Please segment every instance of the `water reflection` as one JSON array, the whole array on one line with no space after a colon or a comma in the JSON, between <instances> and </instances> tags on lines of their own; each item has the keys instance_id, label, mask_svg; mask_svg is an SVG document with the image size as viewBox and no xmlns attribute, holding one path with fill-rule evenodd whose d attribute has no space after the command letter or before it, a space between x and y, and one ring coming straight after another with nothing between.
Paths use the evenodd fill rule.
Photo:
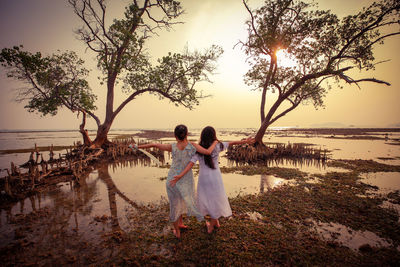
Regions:
<instances>
[{"instance_id":1,"label":"water reflection","mask_svg":"<svg viewBox=\"0 0 400 267\"><path fill-rule=\"evenodd\" d=\"M392 242L386 239L380 237L374 233L369 231L357 231L351 228L341 224L332 222L326 223L309 219L313 227L321 238L328 241L335 241L339 243L344 246L348 247L353 250L358 251L361 246L368 245L372 247L388 247L392 246Z\"/></svg>"},{"instance_id":2,"label":"water reflection","mask_svg":"<svg viewBox=\"0 0 400 267\"><path fill-rule=\"evenodd\" d=\"M328 167L326 162L320 160L310 159L285 158L284 158L278 158L274 159L270 159L260 165L263 166L270 167L291 168L295 168L307 173L316 174L325 174L328 172L348 172L348 170L342 168L332 167ZM247 163L239 162L232 160L230 160L225 157L220 157L220 166L234 167L241 166L247 166Z\"/></svg>"},{"instance_id":3,"label":"water reflection","mask_svg":"<svg viewBox=\"0 0 400 267\"><path fill-rule=\"evenodd\" d=\"M308 158L275 158L277 159L272 159L269 161L267 161L267 166L290 166L301 169L306 168L313 168L318 170L325 169L326 167L326 161Z\"/></svg>"},{"instance_id":4,"label":"water reflection","mask_svg":"<svg viewBox=\"0 0 400 267\"><path fill-rule=\"evenodd\" d=\"M275 188L284 184L286 184L290 182L292 180L287 180L270 175L263 174L262 176L261 174L260 185L260 193L264 193L264 192Z\"/></svg>"},{"instance_id":5,"label":"water reflection","mask_svg":"<svg viewBox=\"0 0 400 267\"><path fill-rule=\"evenodd\" d=\"M96 166L95 170L80 179L79 184L74 182L60 183L47 193L40 193L31 196L7 208L1 210L0 227L0 242L2 246L13 242L17 242L21 225L31 225L27 228L39 229L40 235L35 232L31 233L30 239L40 244L53 236L61 237L68 239L73 234L75 238L87 240L97 240L103 231L125 231L130 227L125 215L127 206L137 208L142 204L152 202L157 202L166 197L165 184L165 178L168 172L168 168L155 168L148 159L135 159ZM224 173L222 177L226 192L231 198L243 193L247 194L264 193L279 186L290 183L292 181L265 174L249 176L233 173ZM301 167L302 171L306 165L310 168L326 168L321 164L311 160L295 161L287 159L282 159L269 162L272 164L290 164ZM398 173L394 173L393 182L398 185ZM227 165L227 159L222 157L221 166ZM197 184L197 175L195 175L195 184ZM381 173L376 174L381 178Z\"/></svg>"},{"instance_id":6,"label":"water reflection","mask_svg":"<svg viewBox=\"0 0 400 267\"><path fill-rule=\"evenodd\" d=\"M384 193L386 193L397 190L400 190L400 173L398 172L377 172L375 173L369 173L363 174L361 175L362 179L362 182L369 184L373 186L377 186L379 188L379 192Z\"/></svg>"},{"instance_id":7,"label":"water reflection","mask_svg":"<svg viewBox=\"0 0 400 267\"><path fill-rule=\"evenodd\" d=\"M102 165L97 168L96 172L81 177L79 184L74 181L59 184L46 193L38 193L29 197L1 210L0 229L1 245L3 246L13 242L17 242L19 238L29 235L32 240L41 246L45 240L54 236L65 236L67 239L72 232L78 239L92 240L97 238L97 234L110 226L113 231L122 231L119 220L118 213L120 210L117 203L117 194L122 201L136 208L137 204L118 189L110 175L108 165ZM40 232L40 234L31 235L31 229ZM28 227L21 228L21 225L28 225ZM92 218L100 218L97 222ZM27 232L20 229L27 229Z\"/></svg>"},{"instance_id":8,"label":"water reflection","mask_svg":"<svg viewBox=\"0 0 400 267\"><path fill-rule=\"evenodd\" d=\"M111 224L113 228L113 230L120 230L120 228L118 218L117 206L116 199L117 189L109 174L108 170L108 166L104 165L99 168L98 169L98 176L105 184L107 186L108 198L109 205L111 217Z\"/></svg>"},{"instance_id":9,"label":"water reflection","mask_svg":"<svg viewBox=\"0 0 400 267\"><path fill-rule=\"evenodd\" d=\"M139 207L137 203L131 199L118 189L113 180L109 172L109 167L106 165L102 165L97 169L98 173L98 178L106 185L107 189L109 206L111 217L111 223L113 230L121 230L118 217L117 199L116 198L117 195L123 200L133 207L135 208ZM112 164L114 171L116 164Z\"/></svg>"}]
</instances>

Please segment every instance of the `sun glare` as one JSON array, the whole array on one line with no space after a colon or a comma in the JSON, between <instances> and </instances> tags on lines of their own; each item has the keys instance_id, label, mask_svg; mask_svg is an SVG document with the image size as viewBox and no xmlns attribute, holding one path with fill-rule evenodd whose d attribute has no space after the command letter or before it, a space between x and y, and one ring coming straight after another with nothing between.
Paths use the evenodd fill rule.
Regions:
<instances>
[{"instance_id":1,"label":"sun glare","mask_svg":"<svg viewBox=\"0 0 400 267\"><path fill-rule=\"evenodd\" d=\"M278 66L289 67L294 67L297 65L295 59L294 59L291 57L289 55L284 49L280 49L278 50L277 50L276 54L278 62Z\"/></svg>"}]
</instances>

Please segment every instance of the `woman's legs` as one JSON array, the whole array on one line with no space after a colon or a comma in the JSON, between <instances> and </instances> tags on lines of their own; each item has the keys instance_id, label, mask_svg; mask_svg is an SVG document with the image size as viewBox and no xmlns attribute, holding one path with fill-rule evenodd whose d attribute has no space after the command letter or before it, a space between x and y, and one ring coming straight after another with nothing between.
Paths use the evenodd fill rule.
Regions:
<instances>
[{"instance_id":1,"label":"woman's legs","mask_svg":"<svg viewBox=\"0 0 400 267\"><path fill-rule=\"evenodd\" d=\"M182 214L176 221L172 223L173 228L173 232L176 237L179 238L180 238L180 229L179 224L182 223Z\"/></svg>"},{"instance_id":2,"label":"woman's legs","mask_svg":"<svg viewBox=\"0 0 400 267\"><path fill-rule=\"evenodd\" d=\"M185 229L189 227L183 224L183 220L182 215L181 215L178 220L178 224L179 228Z\"/></svg>"},{"instance_id":3,"label":"woman's legs","mask_svg":"<svg viewBox=\"0 0 400 267\"><path fill-rule=\"evenodd\" d=\"M210 222L207 222L206 220L206 224L208 233L212 233L212 232L214 229L214 227L218 227L216 228L220 227L220 225L218 219L215 219L211 218Z\"/></svg>"}]
</instances>

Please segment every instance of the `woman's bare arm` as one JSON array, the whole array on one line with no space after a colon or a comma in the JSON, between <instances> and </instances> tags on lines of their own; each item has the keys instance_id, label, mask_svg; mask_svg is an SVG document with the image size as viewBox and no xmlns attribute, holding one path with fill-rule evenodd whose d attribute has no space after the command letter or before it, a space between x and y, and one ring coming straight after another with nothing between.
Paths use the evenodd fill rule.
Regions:
<instances>
[{"instance_id":1,"label":"woman's bare arm","mask_svg":"<svg viewBox=\"0 0 400 267\"><path fill-rule=\"evenodd\" d=\"M192 142L190 143L196 148L197 152L198 152L202 154L209 155L211 154L218 142L219 141L215 140L208 149L203 148L203 147L196 143Z\"/></svg>"},{"instance_id":2,"label":"woman's bare arm","mask_svg":"<svg viewBox=\"0 0 400 267\"><path fill-rule=\"evenodd\" d=\"M230 146L233 145L244 144L248 143L246 144L251 144L255 143L255 139L253 138L246 138L248 139L244 139L239 141L232 141L228 142L229 147Z\"/></svg>"},{"instance_id":3,"label":"woman's bare arm","mask_svg":"<svg viewBox=\"0 0 400 267\"><path fill-rule=\"evenodd\" d=\"M194 164L193 162L189 162L183 171L179 174L175 176L174 177L170 182L170 186L172 187L175 186L175 185L186 173L190 171L190 170L193 166Z\"/></svg>"},{"instance_id":4,"label":"woman's bare arm","mask_svg":"<svg viewBox=\"0 0 400 267\"><path fill-rule=\"evenodd\" d=\"M147 148L155 147L157 148L164 151L168 151L171 152L172 150L172 145L170 144L164 144L154 143L150 143L148 144L138 145L138 148L142 148L140 149Z\"/></svg>"}]
</instances>

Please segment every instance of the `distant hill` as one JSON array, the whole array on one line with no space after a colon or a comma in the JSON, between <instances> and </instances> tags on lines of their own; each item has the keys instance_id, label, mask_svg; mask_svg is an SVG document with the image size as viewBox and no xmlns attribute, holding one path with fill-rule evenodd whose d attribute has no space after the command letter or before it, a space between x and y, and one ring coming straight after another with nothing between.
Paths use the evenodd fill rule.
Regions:
<instances>
[{"instance_id":1,"label":"distant hill","mask_svg":"<svg viewBox=\"0 0 400 267\"><path fill-rule=\"evenodd\" d=\"M388 125L388 127L393 128L400 128L400 123L395 123L397 124L392 124Z\"/></svg>"}]
</instances>

